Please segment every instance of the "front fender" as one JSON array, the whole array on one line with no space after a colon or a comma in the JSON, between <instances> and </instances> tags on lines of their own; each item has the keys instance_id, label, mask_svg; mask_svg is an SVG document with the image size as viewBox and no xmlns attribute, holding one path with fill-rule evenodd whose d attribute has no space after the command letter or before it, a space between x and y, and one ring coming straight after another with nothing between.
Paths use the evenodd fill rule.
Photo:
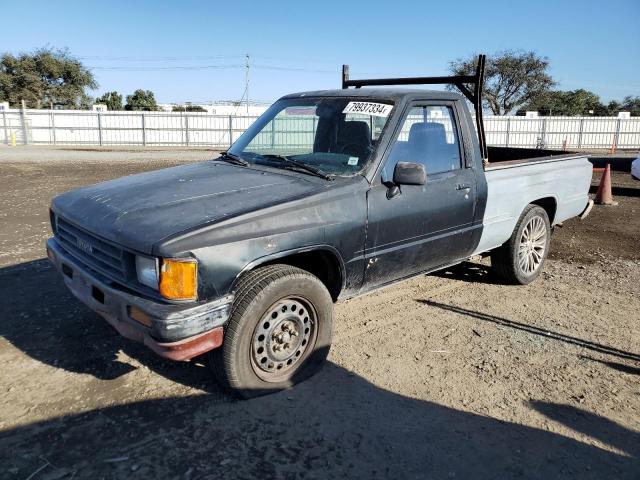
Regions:
<instances>
[{"instance_id":1,"label":"front fender","mask_svg":"<svg viewBox=\"0 0 640 480\"><path fill-rule=\"evenodd\" d=\"M252 238L234 242L206 247L191 251L198 261L199 291L199 298L210 298L219 296L224 292L232 292L238 277L247 270L272 259L283 257L289 252L309 250L318 244L318 239L324 237L323 228L293 232L275 234L257 238Z\"/></svg>"},{"instance_id":2,"label":"front fender","mask_svg":"<svg viewBox=\"0 0 640 480\"><path fill-rule=\"evenodd\" d=\"M345 289L346 277L346 269L344 261L339 251L334 246L323 244L285 250L266 255L255 260L247 264L237 275L231 287L231 291L233 291L240 277L245 273L266 264L275 262L277 260L303 253L316 252L326 252L332 255L338 265L340 280L340 290Z\"/></svg>"}]
</instances>

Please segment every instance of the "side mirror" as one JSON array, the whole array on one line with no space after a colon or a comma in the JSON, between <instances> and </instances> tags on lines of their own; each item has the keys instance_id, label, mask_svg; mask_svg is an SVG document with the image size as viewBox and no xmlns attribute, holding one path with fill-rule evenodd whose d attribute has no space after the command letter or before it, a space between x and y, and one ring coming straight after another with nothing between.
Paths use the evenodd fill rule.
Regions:
<instances>
[{"instance_id":1,"label":"side mirror","mask_svg":"<svg viewBox=\"0 0 640 480\"><path fill-rule=\"evenodd\" d=\"M424 185L426 182L426 170L423 164L409 162L398 162L395 167L394 171L393 180L394 184L399 185Z\"/></svg>"}]
</instances>

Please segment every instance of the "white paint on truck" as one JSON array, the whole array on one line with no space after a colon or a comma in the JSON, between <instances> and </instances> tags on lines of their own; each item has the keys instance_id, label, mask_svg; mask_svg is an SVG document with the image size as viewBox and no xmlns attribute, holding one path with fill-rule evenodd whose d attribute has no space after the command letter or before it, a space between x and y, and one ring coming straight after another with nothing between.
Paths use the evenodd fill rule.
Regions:
<instances>
[{"instance_id":1,"label":"white paint on truck","mask_svg":"<svg viewBox=\"0 0 640 480\"><path fill-rule=\"evenodd\" d=\"M555 215L550 220L551 224L555 225L580 214L585 208L588 202L588 193L592 175L592 165L586 156L563 157L544 160L519 162L507 162L491 164L485 170L488 192L486 207L483 222L483 231L479 244L473 254L479 254L500 246L510 238L520 216L528 204L547 198L553 198L556 206Z\"/></svg>"}]
</instances>

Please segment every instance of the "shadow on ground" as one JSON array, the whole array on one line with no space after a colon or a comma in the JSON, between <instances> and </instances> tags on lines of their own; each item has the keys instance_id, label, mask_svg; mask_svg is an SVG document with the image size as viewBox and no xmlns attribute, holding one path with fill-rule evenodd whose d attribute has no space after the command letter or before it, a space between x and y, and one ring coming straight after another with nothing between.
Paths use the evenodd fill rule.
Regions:
<instances>
[{"instance_id":1,"label":"shadow on ground","mask_svg":"<svg viewBox=\"0 0 640 480\"><path fill-rule=\"evenodd\" d=\"M51 267L41 260L0 270L0 289L4 294L0 300L0 332L11 344L33 358L73 372L93 375L106 382L128 373L131 367L118 362L115 355L121 348L159 374L192 386L203 386L208 393L193 396L147 400L93 410L11 429L0 432L0 475L4 478L25 478L42 468L33 478L174 478L197 479L237 478L535 478L635 478L639 469L638 434L610 421L571 406L535 401L529 406L550 419L614 447L624 453L616 453L548 431L502 421L403 396L381 388L331 362L319 374L292 390L248 401L235 401L220 392L201 369L191 364L177 364L155 358L149 351L117 336L104 322L73 299Z\"/></svg>"},{"instance_id":2,"label":"shadow on ground","mask_svg":"<svg viewBox=\"0 0 640 480\"><path fill-rule=\"evenodd\" d=\"M640 366L635 366L624 364L619 362L609 361L591 357L589 356L581 355L580 357L584 359L588 360L607 366L615 370L632 375L636 375L640 376Z\"/></svg>"},{"instance_id":3,"label":"shadow on ground","mask_svg":"<svg viewBox=\"0 0 640 480\"><path fill-rule=\"evenodd\" d=\"M514 329L577 346L596 352L631 361L640 362L640 354L623 350L558 332L498 316L480 312L453 305L438 302L430 300L417 300L422 304L459 314L471 317L475 319ZM601 361L602 363L612 366L610 362Z\"/></svg>"},{"instance_id":4,"label":"shadow on ground","mask_svg":"<svg viewBox=\"0 0 640 480\"><path fill-rule=\"evenodd\" d=\"M140 344L124 339L102 318L86 307L71 294L55 270L46 258L0 269L0 289L3 293L0 303L0 310L3 314L0 326L0 333L12 344L38 361L75 373L88 374L102 380L111 380L121 377L136 368L131 365L117 360L117 354L121 351L138 360L147 367L166 377L192 387L208 390L219 391L214 382L201 372L202 368L190 363L165 361Z\"/></svg>"},{"instance_id":5,"label":"shadow on ground","mask_svg":"<svg viewBox=\"0 0 640 480\"><path fill-rule=\"evenodd\" d=\"M463 262L444 269L431 274L431 275L447 279L457 280L472 283L495 284L504 284L504 281L494 274L491 268L481 264L470 262Z\"/></svg>"},{"instance_id":6,"label":"shadow on ground","mask_svg":"<svg viewBox=\"0 0 640 480\"><path fill-rule=\"evenodd\" d=\"M621 186L612 186L612 196L635 197L640 197L640 186L636 188L635 187ZM597 185L592 185L590 188L589 193L593 194L597 193L598 187Z\"/></svg>"}]
</instances>

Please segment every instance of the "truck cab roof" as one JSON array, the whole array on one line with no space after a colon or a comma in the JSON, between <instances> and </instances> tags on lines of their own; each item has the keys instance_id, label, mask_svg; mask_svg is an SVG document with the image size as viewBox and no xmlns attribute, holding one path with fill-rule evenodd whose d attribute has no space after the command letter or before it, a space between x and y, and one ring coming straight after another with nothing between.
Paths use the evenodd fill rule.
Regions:
<instances>
[{"instance_id":1,"label":"truck cab roof","mask_svg":"<svg viewBox=\"0 0 640 480\"><path fill-rule=\"evenodd\" d=\"M355 89L351 88L349 89L340 89L299 92L283 96L282 99L288 99L306 97L344 97L351 98L355 97L372 98L397 102L404 101L410 101L418 99L451 100L460 100L464 98L460 93L436 90L420 89L384 88L361 88Z\"/></svg>"}]
</instances>

